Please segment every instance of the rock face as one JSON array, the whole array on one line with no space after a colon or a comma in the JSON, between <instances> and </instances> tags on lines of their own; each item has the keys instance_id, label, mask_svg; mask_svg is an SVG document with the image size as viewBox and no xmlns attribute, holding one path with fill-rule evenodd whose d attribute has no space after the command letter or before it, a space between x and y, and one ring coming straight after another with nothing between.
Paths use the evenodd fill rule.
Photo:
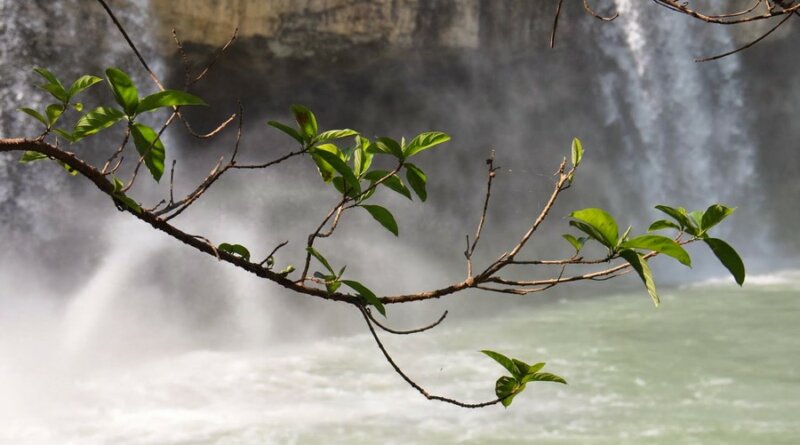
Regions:
<instances>
[{"instance_id":1,"label":"rock face","mask_svg":"<svg viewBox=\"0 0 800 445\"><path fill-rule=\"evenodd\" d=\"M520 0L498 1L476 0L232 0L223 1L202 0L152 0L153 16L160 17L162 37L167 37L174 26L183 39L194 44L215 46L225 42L237 26L244 41L257 42L261 56L290 57L306 58L366 47L379 49L440 48L473 48L501 41L505 45L529 43L533 28L546 29L543 25L551 20L550 4Z\"/></svg>"}]
</instances>

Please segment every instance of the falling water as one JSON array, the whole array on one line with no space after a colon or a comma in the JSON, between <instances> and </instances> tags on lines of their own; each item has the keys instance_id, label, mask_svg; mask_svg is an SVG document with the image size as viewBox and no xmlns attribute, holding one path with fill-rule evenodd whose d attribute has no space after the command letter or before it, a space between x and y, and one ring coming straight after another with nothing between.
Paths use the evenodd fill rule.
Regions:
<instances>
[{"instance_id":1,"label":"falling water","mask_svg":"<svg viewBox=\"0 0 800 445\"><path fill-rule=\"evenodd\" d=\"M631 126L621 142L625 152L620 155L628 176L636 178L634 186L641 190L645 203L672 201L678 196L690 200L683 205L699 207L709 202L737 202L742 195L751 193L756 175L754 169L756 145L746 130L750 122L741 93L743 89L739 57L729 57L715 63L699 64L693 60L718 48L729 48L735 45L731 29L715 29L711 32L676 14L666 14L648 2L632 0L615 0L616 7L622 18L618 26L602 27L603 41L597 46L614 62L615 68L600 75L605 122L622 122Z\"/></svg>"}]
</instances>

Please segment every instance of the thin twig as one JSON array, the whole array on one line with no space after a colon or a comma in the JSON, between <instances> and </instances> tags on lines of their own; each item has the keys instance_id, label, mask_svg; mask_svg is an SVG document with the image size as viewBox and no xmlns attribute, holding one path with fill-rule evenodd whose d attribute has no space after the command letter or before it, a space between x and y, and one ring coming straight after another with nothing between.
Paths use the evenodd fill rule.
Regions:
<instances>
[{"instance_id":1,"label":"thin twig","mask_svg":"<svg viewBox=\"0 0 800 445\"><path fill-rule=\"evenodd\" d=\"M550 41L550 47L551 49L555 47L556 34L558 25L558 23L562 8L563 0L558 0L558 2L551 34Z\"/></svg>"},{"instance_id":2,"label":"thin twig","mask_svg":"<svg viewBox=\"0 0 800 445\"><path fill-rule=\"evenodd\" d=\"M372 322L380 328L385 331L393 334L400 335L407 335L424 332L434 328L441 324L444 320L448 314L448 311L445 311L438 320L430 324L420 328L409 330L398 330L390 328L382 324L377 320L373 316L369 308L365 308L367 314Z\"/></svg>"},{"instance_id":3,"label":"thin twig","mask_svg":"<svg viewBox=\"0 0 800 445\"><path fill-rule=\"evenodd\" d=\"M779 28L786 22L794 15L788 15L777 24L761 36L745 45L728 52L721 54L715 56L695 59L695 62L699 63L717 60L737 53L745 50L753 46L761 41L767 37Z\"/></svg>"},{"instance_id":4,"label":"thin twig","mask_svg":"<svg viewBox=\"0 0 800 445\"><path fill-rule=\"evenodd\" d=\"M430 393L414 381L406 374L402 370L396 363L390 355L382 343L375 330L369 315L364 307L359 305L358 307L362 314L372 335L373 338L386 359L395 371L398 374L413 388L429 400L435 400L455 405L464 408L470 408L470 409L487 407L502 402L503 398L498 398L487 402L477 403L465 403L454 399L430 394Z\"/></svg>"}]
</instances>

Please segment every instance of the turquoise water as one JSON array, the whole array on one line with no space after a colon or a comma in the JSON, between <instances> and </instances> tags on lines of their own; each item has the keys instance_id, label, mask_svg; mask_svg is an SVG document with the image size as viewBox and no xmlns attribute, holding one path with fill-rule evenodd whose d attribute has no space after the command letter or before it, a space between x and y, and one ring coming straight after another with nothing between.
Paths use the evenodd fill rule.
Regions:
<instances>
[{"instance_id":1,"label":"turquoise water","mask_svg":"<svg viewBox=\"0 0 800 445\"><path fill-rule=\"evenodd\" d=\"M475 401L491 399L493 383L503 370L476 350L488 347L533 361L547 361L549 369L569 379L569 386L542 383L530 386L507 411L499 407L468 411L423 399L393 373L366 334L241 352L197 350L88 369L43 368L33 373L15 374L13 363L1 365L0 444L308 444L759 444L798 444L800 435L800 273L790 272L752 278L743 289L721 282L664 291L662 308L654 309L644 292L607 295L519 308L497 319L449 320L433 332L412 337L385 339L400 364L433 393Z\"/></svg>"}]
</instances>

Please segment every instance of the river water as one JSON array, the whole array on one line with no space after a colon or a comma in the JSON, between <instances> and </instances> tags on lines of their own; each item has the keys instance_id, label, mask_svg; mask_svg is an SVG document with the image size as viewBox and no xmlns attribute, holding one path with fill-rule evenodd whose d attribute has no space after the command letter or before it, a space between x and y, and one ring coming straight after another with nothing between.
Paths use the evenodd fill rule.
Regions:
<instances>
[{"instance_id":1,"label":"river water","mask_svg":"<svg viewBox=\"0 0 800 445\"><path fill-rule=\"evenodd\" d=\"M489 318L446 322L437 329L414 338L386 338L387 345L407 371L434 393L477 401L492 398L493 381L503 370L476 350L488 346L534 361L541 360L570 381L567 386L544 383L532 385L507 409L498 406L472 412L424 399L392 372L367 334L304 342L287 342L267 348L174 349L167 354L146 355L130 351L124 360L106 360L101 353L85 353L79 362L55 357L52 348L27 347L23 355L18 348L20 340L50 342L38 329L12 330L6 325L0 347L0 390L1 444L309 444L531 444L797 444L800 438L800 374L797 339L800 334L800 273L788 271L753 277L743 290L726 279L664 291L662 308L654 309L643 292L600 294L530 306Z\"/></svg>"}]
</instances>

